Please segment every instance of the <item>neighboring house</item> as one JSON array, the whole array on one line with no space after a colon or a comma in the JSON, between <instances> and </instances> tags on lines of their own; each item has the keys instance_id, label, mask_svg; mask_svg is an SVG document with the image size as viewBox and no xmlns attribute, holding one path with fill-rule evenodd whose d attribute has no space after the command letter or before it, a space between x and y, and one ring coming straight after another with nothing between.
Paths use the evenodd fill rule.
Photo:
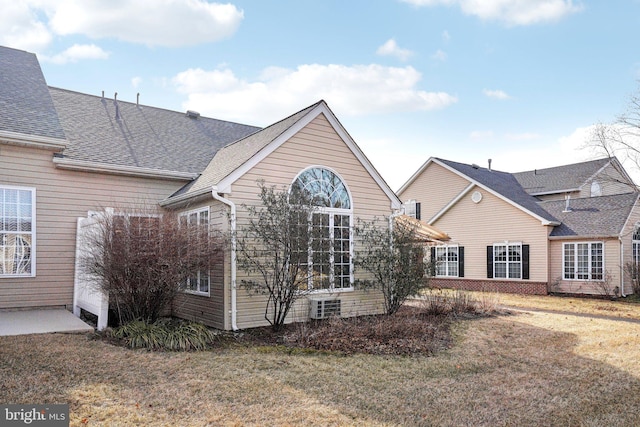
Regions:
<instances>
[{"instance_id":1,"label":"neighboring house","mask_svg":"<svg viewBox=\"0 0 640 427\"><path fill-rule=\"evenodd\" d=\"M633 292L630 279L623 271L625 264L640 258L640 209L636 187L617 159L609 158L563 166L517 173L508 173L473 165L464 164L432 157L399 189L398 196L405 202L406 212L447 233L451 240L430 250L436 261L436 278L432 280L437 286L531 294L554 292L577 294L626 295Z\"/></svg>"},{"instance_id":2,"label":"neighboring house","mask_svg":"<svg viewBox=\"0 0 640 427\"><path fill-rule=\"evenodd\" d=\"M303 188L310 185L332 194L321 210L335 252L324 269L330 278L311 296L339 298L342 316L377 313L384 309L381 293L354 289L353 256L356 244L349 230L355 219L370 220L391 215L402 205L323 100L264 129L202 117L196 112L181 113L128 102L48 87L35 55L0 46L0 224L0 309L73 306L77 219L111 208L127 210L149 203L185 215L188 221L207 223L224 231L247 222L246 206L259 204L257 180L282 188L295 184ZM173 314L225 330L265 325L265 298L236 287L244 274L237 270L232 254L228 252L213 270L189 281L189 289L174 303ZM290 321L309 318L310 298L304 298L292 309Z\"/></svg>"}]
</instances>

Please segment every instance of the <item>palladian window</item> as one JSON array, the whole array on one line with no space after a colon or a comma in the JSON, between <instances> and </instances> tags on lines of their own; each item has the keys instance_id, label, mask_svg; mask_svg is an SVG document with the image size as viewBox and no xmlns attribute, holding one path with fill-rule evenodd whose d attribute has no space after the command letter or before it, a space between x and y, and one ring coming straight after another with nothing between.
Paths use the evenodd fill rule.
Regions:
<instances>
[{"instance_id":1,"label":"palladian window","mask_svg":"<svg viewBox=\"0 0 640 427\"><path fill-rule=\"evenodd\" d=\"M304 264L308 273L308 289L319 290L338 290L352 287L352 262L353 244L351 231L353 224L353 214L351 197L347 188L342 179L334 172L328 169L320 167L312 167L300 173L292 185L292 191L298 191L311 199L314 206L318 208L309 219L309 225L312 231L312 240Z\"/></svg>"}]
</instances>

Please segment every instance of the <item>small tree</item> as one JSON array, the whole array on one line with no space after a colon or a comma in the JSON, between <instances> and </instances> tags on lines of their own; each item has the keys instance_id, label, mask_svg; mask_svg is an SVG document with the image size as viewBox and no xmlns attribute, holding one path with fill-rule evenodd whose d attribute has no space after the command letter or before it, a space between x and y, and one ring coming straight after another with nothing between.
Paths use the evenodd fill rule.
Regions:
<instances>
[{"instance_id":1,"label":"small tree","mask_svg":"<svg viewBox=\"0 0 640 427\"><path fill-rule=\"evenodd\" d=\"M211 236L208 226L202 226L179 223L177 215L171 212L161 213L148 209L112 214L106 213L97 216L95 225L86 237L81 263L83 272L97 279L98 287L109 296L110 306L115 308L121 324L136 320L155 322L170 305L177 293L183 289L187 279L201 271L208 271L221 250L220 240Z\"/></svg>"},{"instance_id":2,"label":"small tree","mask_svg":"<svg viewBox=\"0 0 640 427\"><path fill-rule=\"evenodd\" d=\"M394 314L409 297L417 295L428 286L431 273L430 265L425 259L426 252L424 242L418 238L416 225L411 222L396 219L391 221L360 222L355 231L361 247L357 253L355 264L372 275L373 279L357 281L359 285L365 288L373 288L381 290L384 296L385 309L387 314Z\"/></svg>"},{"instance_id":3,"label":"small tree","mask_svg":"<svg viewBox=\"0 0 640 427\"><path fill-rule=\"evenodd\" d=\"M278 191L273 187L268 187L259 182L261 206L243 206L248 212L248 222L240 226L236 236L237 248L237 260L239 268L248 274L258 277L240 281L243 287L250 291L268 296L264 316L275 331L280 330L291 308L297 299L308 293L308 257L312 242L313 231L309 221L315 209L309 199L299 192L282 190Z\"/></svg>"}]
</instances>

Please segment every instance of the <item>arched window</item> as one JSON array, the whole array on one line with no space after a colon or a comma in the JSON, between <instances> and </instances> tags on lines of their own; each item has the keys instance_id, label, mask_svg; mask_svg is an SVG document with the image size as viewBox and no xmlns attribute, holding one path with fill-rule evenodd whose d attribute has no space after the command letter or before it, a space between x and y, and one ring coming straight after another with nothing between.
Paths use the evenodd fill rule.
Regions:
<instances>
[{"instance_id":1,"label":"arched window","mask_svg":"<svg viewBox=\"0 0 640 427\"><path fill-rule=\"evenodd\" d=\"M297 191L304 195L312 200L312 204L318 208L309 220L312 231L312 240L307 254L308 288L318 290L331 290L351 288L353 281L353 270L352 263L353 245L351 229L353 224L352 201L347 187L341 178L332 170L322 167L311 167L301 172L292 183L292 191Z\"/></svg>"}]
</instances>

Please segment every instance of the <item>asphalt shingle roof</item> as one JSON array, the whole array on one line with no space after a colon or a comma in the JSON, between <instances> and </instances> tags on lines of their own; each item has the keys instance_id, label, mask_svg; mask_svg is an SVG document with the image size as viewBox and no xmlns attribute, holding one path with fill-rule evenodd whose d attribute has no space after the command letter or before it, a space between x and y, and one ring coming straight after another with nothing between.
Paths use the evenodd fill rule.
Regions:
<instances>
[{"instance_id":1,"label":"asphalt shingle roof","mask_svg":"<svg viewBox=\"0 0 640 427\"><path fill-rule=\"evenodd\" d=\"M0 130L22 134L61 139L65 139L65 134L59 120L45 80L35 54L0 46L0 112Z\"/></svg>"},{"instance_id":2,"label":"asphalt shingle roof","mask_svg":"<svg viewBox=\"0 0 640 427\"><path fill-rule=\"evenodd\" d=\"M560 192L566 190L577 189L584 185L587 180L593 176L611 160L608 158L602 158L602 159L555 167L515 173L512 175L529 194Z\"/></svg>"},{"instance_id":3,"label":"asphalt shingle roof","mask_svg":"<svg viewBox=\"0 0 640 427\"><path fill-rule=\"evenodd\" d=\"M290 128L323 101L318 102L282 120L263 129L224 147L218 151L196 182L189 189L190 192L197 191L202 188L215 185L276 139L284 132Z\"/></svg>"},{"instance_id":4,"label":"asphalt shingle roof","mask_svg":"<svg viewBox=\"0 0 640 427\"><path fill-rule=\"evenodd\" d=\"M638 193L628 193L615 195L586 198L569 199L570 210L565 212L566 200L540 202L540 206L562 221L561 225L555 227L550 236L561 237L579 236L584 237L606 237L619 235L638 197Z\"/></svg>"},{"instance_id":5,"label":"asphalt shingle roof","mask_svg":"<svg viewBox=\"0 0 640 427\"><path fill-rule=\"evenodd\" d=\"M63 157L68 159L103 163L120 166L146 168L158 170L193 173L201 173L219 149L232 142L258 131L257 127L203 117L190 117L183 113L118 100L117 104L111 99L55 88L48 88L69 143L68 148L64 150Z\"/></svg>"},{"instance_id":6,"label":"asphalt shingle roof","mask_svg":"<svg viewBox=\"0 0 640 427\"><path fill-rule=\"evenodd\" d=\"M548 221L554 222L558 221L555 216L548 212L539 205L536 198L527 193L514 176L510 173L493 170L473 165L464 164L442 159L437 160L454 169L471 179L483 185L515 203L530 212Z\"/></svg>"}]
</instances>

